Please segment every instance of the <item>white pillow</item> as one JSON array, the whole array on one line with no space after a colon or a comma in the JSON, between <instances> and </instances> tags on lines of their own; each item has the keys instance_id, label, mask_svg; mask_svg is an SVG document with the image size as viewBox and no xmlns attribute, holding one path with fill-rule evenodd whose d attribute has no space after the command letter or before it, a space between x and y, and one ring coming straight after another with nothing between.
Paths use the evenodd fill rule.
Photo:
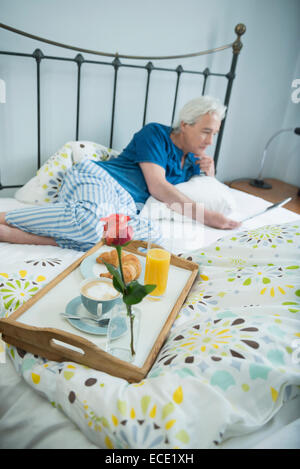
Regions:
<instances>
[{"instance_id":1,"label":"white pillow","mask_svg":"<svg viewBox=\"0 0 300 469\"><path fill-rule=\"evenodd\" d=\"M215 177L203 176L194 176L187 182L178 184L174 186L185 195L194 201L203 204L204 208L221 213L226 216L236 209L236 203L230 191L229 187L219 181ZM141 212L141 216L154 220L165 219L177 221L182 221L182 215L168 208L166 204L150 196L147 200Z\"/></svg>"},{"instance_id":2,"label":"white pillow","mask_svg":"<svg viewBox=\"0 0 300 469\"><path fill-rule=\"evenodd\" d=\"M36 176L29 180L24 186L17 190L14 196L18 201L33 204L43 204L56 202L60 188L66 172L69 169L75 164L86 158L98 161L103 160L107 160L113 157L117 157L119 153L100 144L86 141L69 142L64 145L53 155L49 158L37 172Z\"/></svg>"},{"instance_id":3,"label":"white pillow","mask_svg":"<svg viewBox=\"0 0 300 469\"><path fill-rule=\"evenodd\" d=\"M119 152L116 151L100 144L88 141L75 141L70 143L72 148L74 161L75 164L79 162L85 158L92 159L98 161L105 161L118 156Z\"/></svg>"},{"instance_id":4,"label":"white pillow","mask_svg":"<svg viewBox=\"0 0 300 469\"><path fill-rule=\"evenodd\" d=\"M37 176L32 177L27 183L16 191L13 197L20 202L38 205L43 204L44 196L44 192Z\"/></svg>"}]
</instances>

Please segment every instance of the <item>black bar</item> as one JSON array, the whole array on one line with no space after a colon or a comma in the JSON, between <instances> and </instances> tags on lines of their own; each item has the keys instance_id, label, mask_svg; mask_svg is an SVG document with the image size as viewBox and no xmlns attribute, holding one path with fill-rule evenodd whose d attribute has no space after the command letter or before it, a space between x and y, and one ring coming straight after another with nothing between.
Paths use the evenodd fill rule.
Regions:
<instances>
[{"instance_id":1,"label":"black bar","mask_svg":"<svg viewBox=\"0 0 300 469\"><path fill-rule=\"evenodd\" d=\"M229 73L226 75L228 82L224 101L224 105L228 106L230 99L232 88L233 82L235 78L235 73L239 54L243 46L243 45L240 39L245 32L246 28L244 24L238 24L235 28L235 32L238 36L232 45L233 56ZM215 164L215 168L217 165L224 129L225 124L226 120L226 116L222 121L217 141L216 146L214 158Z\"/></svg>"},{"instance_id":2,"label":"black bar","mask_svg":"<svg viewBox=\"0 0 300 469\"><path fill-rule=\"evenodd\" d=\"M33 54L22 53L14 52L4 51L0 51L0 54L3 55L9 55L16 56L27 57L32 58L33 56Z\"/></svg>"},{"instance_id":3,"label":"black bar","mask_svg":"<svg viewBox=\"0 0 300 469\"><path fill-rule=\"evenodd\" d=\"M177 79L176 84L175 95L174 99L172 115L171 125L171 127L174 121L175 114L177 102L178 92L180 78L183 71L183 67L180 65L179 65L176 70L177 74Z\"/></svg>"},{"instance_id":4,"label":"black bar","mask_svg":"<svg viewBox=\"0 0 300 469\"><path fill-rule=\"evenodd\" d=\"M148 103L149 86L150 80L151 71L154 69L152 62L148 62L145 68L147 69L147 80L146 89L145 100L144 109L143 122L143 126L145 126L147 109Z\"/></svg>"},{"instance_id":5,"label":"black bar","mask_svg":"<svg viewBox=\"0 0 300 469\"><path fill-rule=\"evenodd\" d=\"M117 56L112 63L112 66L113 64L115 70L114 77L114 85L113 94L112 113L111 125L110 144L110 148L112 148L113 138L114 126L115 110L116 94L117 82L117 78L118 70L121 64Z\"/></svg>"},{"instance_id":6,"label":"black bar","mask_svg":"<svg viewBox=\"0 0 300 469\"><path fill-rule=\"evenodd\" d=\"M209 68L206 68L203 73L204 77L202 92L202 97L205 93L207 81L208 76L210 75L210 71Z\"/></svg>"},{"instance_id":7,"label":"black bar","mask_svg":"<svg viewBox=\"0 0 300 469\"><path fill-rule=\"evenodd\" d=\"M81 66L84 61L84 59L82 55L81 54L77 54L77 56L75 58L78 68L77 79L77 102L76 109L77 107L76 116L76 133L75 140L78 141L79 139L79 119L80 99L80 88L81 70Z\"/></svg>"},{"instance_id":8,"label":"black bar","mask_svg":"<svg viewBox=\"0 0 300 469\"><path fill-rule=\"evenodd\" d=\"M65 61L72 62L76 61L76 58L67 58L63 57L49 56L44 56L44 59L53 60Z\"/></svg>"},{"instance_id":9,"label":"black bar","mask_svg":"<svg viewBox=\"0 0 300 469\"><path fill-rule=\"evenodd\" d=\"M37 61L37 120L38 124L37 133L37 152L38 150L37 159L37 168L39 169L41 165L41 132L40 127L41 129L40 120L40 70L40 61Z\"/></svg>"},{"instance_id":10,"label":"black bar","mask_svg":"<svg viewBox=\"0 0 300 469\"><path fill-rule=\"evenodd\" d=\"M33 54L34 59L35 58L37 66L37 169L39 169L41 165L41 130L40 132L41 126L40 104L40 67L41 59L44 57L42 52L40 49L36 49Z\"/></svg>"},{"instance_id":11,"label":"black bar","mask_svg":"<svg viewBox=\"0 0 300 469\"><path fill-rule=\"evenodd\" d=\"M20 185L2 185L1 181L0 184L0 190L15 188L18 188L23 187L24 184Z\"/></svg>"},{"instance_id":12,"label":"black bar","mask_svg":"<svg viewBox=\"0 0 300 469\"><path fill-rule=\"evenodd\" d=\"M148 64L144 65L140 65L126 64L120 62L119 67L130 68L143 69L147 69ZM177 70L178 66L176 69L160 67L153 66L152 70L158 71L171 72L176 72L177 74ZM85 63L93 64L106 65L113 65L114 62L104 62L100 61L84 60ZM192 74L199 75L204 75L204 72L200 71L190 70L183 70L182 73ZM211 72L209 71L208 75L213 76L226 78L227 74L223 73L217 73ZM44 57L47 58L53 58L51 57ZM55 58L56 60L56 57L52 57Z\"/></svg>"},{"instance_id":13,"label":"black bar","mask_svg":"<svg viewBox=\"0 0 300 469\"><path fill-rule=\"evenodd\" d=\"M233 82L235 77L235 72L238 58L238 54L234 52L233 56L230 71L227 75L228 81L224 102L224 106L228 106L232 89ZM215 168L217 167L217 163L218 161L221 144L226 120L226 114L225 117L222 121L219 132L214 155Z\"/></svg>"},{"instance_id":14,"label":"black bar","mask_svg":"<svg viewBox=\"0 0 300 469\"><path fill-rule=\"evenodd\" d=\"M43 59L53 60L68 61L77 61L73 58L62 57L52 56L43 56ZM4 51L0 51L0 55L3 54L7 55L20 56L32 58L33 56L32 54L18 53ZM84 59L82 63L96 64L101 65L108 65L112 66L115 62L108 62L88 60ZM147 66L141 65L125 64L120 62L118 67L145 69L147 68ZM153 70L159 71L176 72L177 74L177 69L158 67L153 66ZM190 70L184 70L182 73L201 75L204 75L204 72L200 71ZM227 74L209 72L210 76L222 77L226 77Z\"/></svg>"}]
</instances>

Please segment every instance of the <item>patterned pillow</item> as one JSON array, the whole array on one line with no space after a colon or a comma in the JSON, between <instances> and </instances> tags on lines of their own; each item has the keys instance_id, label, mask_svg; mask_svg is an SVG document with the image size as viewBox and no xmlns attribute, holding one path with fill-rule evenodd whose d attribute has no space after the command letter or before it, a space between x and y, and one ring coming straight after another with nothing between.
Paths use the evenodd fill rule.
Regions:
<instances>
[{"instance_id":1,"label":"patterned pillow","mask_svg":"<svg viewBox=\"0 0 300 469\"><path fill-rule=\"evenodd\" d=\"M97 161L104 161L113 157L117 157L119 153L100 144L83 141L68 142L46 161L42 167L37 171L37 175L31 179L21 188L15 193L15 197L18 201L33 204L55 203L66 171L84 158L93 159Z\"/></svg>"},{"instance_id":2,"label":"patterned pillow","mask_svg":"<svg viewBox=\"0 0 300 469\"><path fill-rule=\"evenodd\" d=\"M37 171L37 177L38 183L41 188L42 196L42 203L54 203L56 200L65 174L68 169L72 167L73 162L72 153L72 147L70 143L66 143L63 147L47 160L45 164Z\"/></svg>"},{"instance_id":3,"label":"patterned pillow","mask_svg":"<svg viewBox=\"0 0 300 469\"><path fill-rule=\"evenodd\" d=\"M78 141L76 142L71 142L73 152L74 162L77 163L81 161L84 158L92 159L98 161L105 161L118 156L119 152L99 144L93 142L85 141Z\"/></svg>"}]
</instances>

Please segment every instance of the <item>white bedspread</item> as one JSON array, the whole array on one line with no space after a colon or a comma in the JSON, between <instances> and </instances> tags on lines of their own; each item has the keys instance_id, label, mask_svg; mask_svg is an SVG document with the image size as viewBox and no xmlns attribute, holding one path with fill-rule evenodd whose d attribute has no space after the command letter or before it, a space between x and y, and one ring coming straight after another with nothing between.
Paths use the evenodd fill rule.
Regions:
<instances>
[{"instance_id":1,"label":"white bedspread","mask_svg":"<svg viewBox=\"0 0 300 469\"><path fill-rule=\"evenodd\" d=\"M298 270L287 268L297 265L297 251L288 250L292 243L281 243L279 236L276 242L284 254L281 258L290 282L276 275L276 251L270 263L272 250L267 241L268 258L261 257L260 265L265 271L259 292L266 288L264 309L258 313L249 303L249 291L255 305L255 291L261 284L247 279L259 279L259 269L247 257L258 250L248 236L248 253L246 257L242 240L235 251L232 246L242 237L234 232L223 232L198 226L198 235L190 239L184 236L171 249L176 253L197 250L190 255L203 264L201 281L195 286L174 326L168 343L177 353L168 366L163 363L170 359L168 345L164 347L148 378L138 385L130 385L122 380L68 362L59 367L54 363L36 359L28 354L24 357L19 356L15 348L6 348L12 362L0 352L0 376L0 448L46 448L151 447L168 448L177 443L178 447L253 448L300 448L300 403L296 386L300 384L299 366L288 361L292 351L287 352L289 334L300 334L293 321L299 313L297 299L292 293L300 289ZM81 254L53 247L17 246L1 243L0 248L1 261L0 274L2 281L26 279L29 283L23 294L23 300L32 294L32 289L42 287ZM217 318L221 324L213 326L217 335L210 337L211 348L206 347L206 358L193 368L191 357L198 360L192 349L186 355L183 338L174 341L178 335L189 333L200 322L200 331L204 325ZM299 221L300 217L283 208L266 216L249 221L244 228L255 228L261 225ZM260 199L232 190L244 214L249 214L270 204ZM287 304L279 309L272 295L272 288L276 288L277 295L283 295L279 289L286 290ZM13 199L8 200L0 199L0 211L22 205ZM240 340L257 342L258 332L253 330L263 326L263 334L259 332L260 344L259 349L248 346ZM230 351L226 329L236 337L234 355ZM194 420L194 402L199 402L198 412L202 411L203 423ZM210 248L200 249L216 241L224 234L234 241L217 243ZM241 338L242 322L234 323L238 318L251 325ZM194 343L205 353L205 344L199 334ZM17 297L6 308L6 314L16 308ZM268 320L266 327L258 317L262 312ZM219 368L227 356L232 358L225 368ZM84 385L91 378L96 379L95 387ZM213 413L210 409L210 395L215 395ZM246 369L252 369L252 379L246 378ZM255 325L251 320L254 310L257 317ZM243 407L243 399L249 401L249 407ZM241 306L248 304L241 317ZM268 352L270 363L263 363ZM210 363L217 366L208 372ZM265 412L260 415L255 413L263 408ZM276 305L275 314L269 306ZM269 346L275 339L276 347ZM76 397L70 399L71 391ZM267 382L268 392L264 396ZM234 259L229 266L228 259ZM236 287L228 290L228 285Z\"/></svg>"}]
</instances>

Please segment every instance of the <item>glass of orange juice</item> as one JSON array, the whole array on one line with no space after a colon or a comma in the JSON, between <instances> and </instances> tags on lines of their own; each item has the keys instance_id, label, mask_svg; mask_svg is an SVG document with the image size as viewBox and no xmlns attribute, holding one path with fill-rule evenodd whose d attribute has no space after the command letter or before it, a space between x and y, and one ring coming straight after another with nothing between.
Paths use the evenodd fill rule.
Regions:
<instances>
[{"instance_id":1,"label":"glass of orange juice","mask_svg":"<svg viewBox=\"0 0 300 469\"><path fill-rule=\"evenodd\" d=\"M156 287L150 294L150 296L161 297L165 293L167 285L170 262L171 256L169 252L163 249L159 248L152 248L147 251L145 273L145 284L149 284L156 285Z\"/></svg>"}]
</instances>

